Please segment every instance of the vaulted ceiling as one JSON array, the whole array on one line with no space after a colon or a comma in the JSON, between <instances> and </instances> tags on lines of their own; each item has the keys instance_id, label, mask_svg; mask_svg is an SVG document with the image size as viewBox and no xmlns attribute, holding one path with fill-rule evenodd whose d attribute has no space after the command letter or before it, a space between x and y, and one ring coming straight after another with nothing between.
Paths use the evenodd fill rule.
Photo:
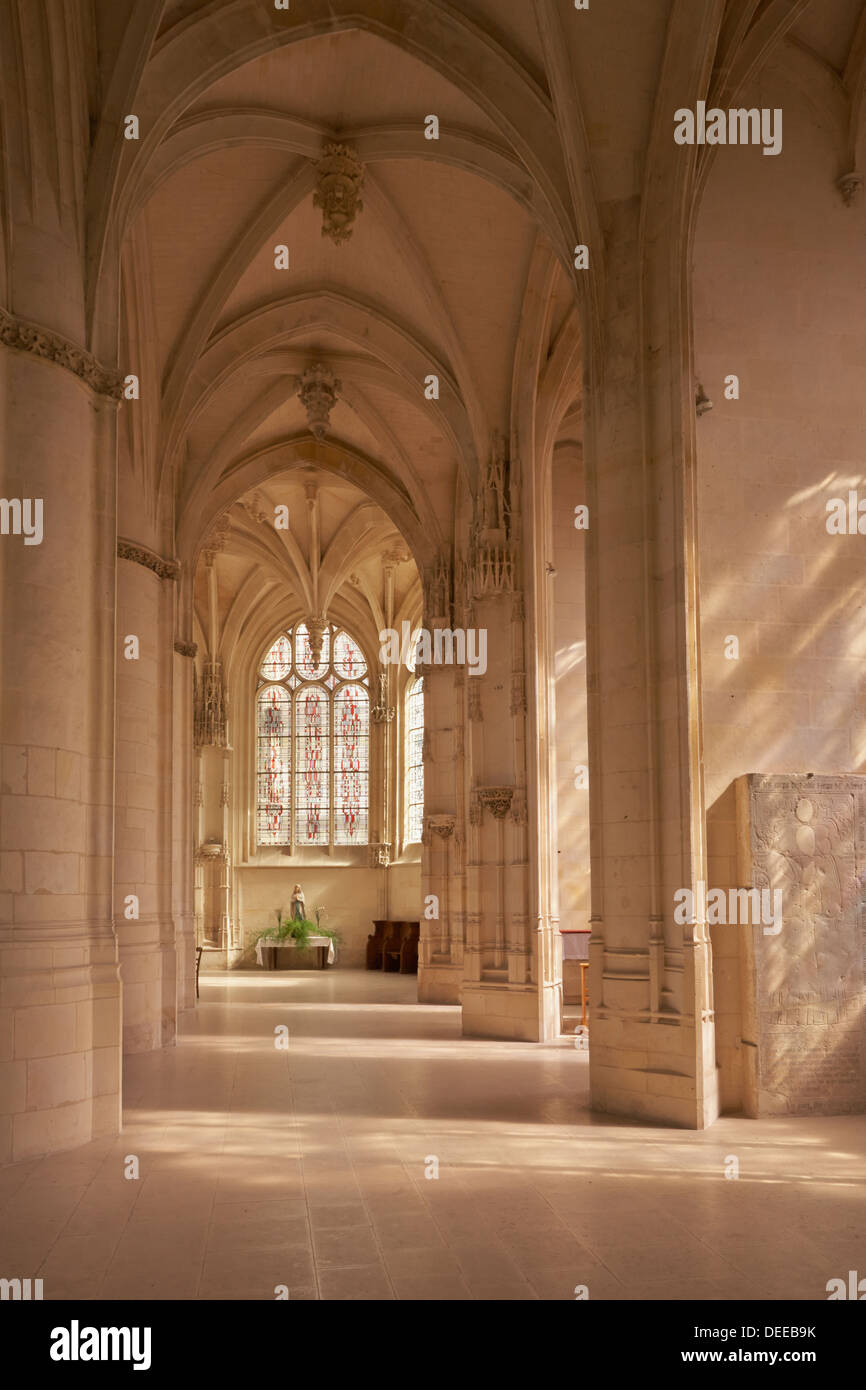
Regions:
<instances>
[{"instance_id":1,"label":"vaulted ceiling","mask_svg":"<svg viewBox=\"0 0 866 1390\"><path fill-rule=\"evenodd\" d=\"M578 13L570 0L400 0L299 2L280 14L265 0L92 0L92 22L99 65L92 105L102 108L94 145L88 215L92 336L111 293L115 249L123 316L121 358L141 377L141 408L124 414L120 513L149 516L187 562L198 554L219 517L229 516L228 540L217 561L223 618L256 571L303 593L298 557L287 556L284 537L262 539L241 499L291 495L293 515L303 518L306 485L330 496L332 540L365 504L366 556L357 551L328 600L358 605L358 577L366 575L369 614L383 598L382 549L404 544L420 569L455 542L496 434L512 440L515 394L531 360L550 388L545 442L582 435L580 338L605 292L604 227L619 203L642 194L663 66L691 12L682 0L631 0ZM858 159L866 82L866 5L860 0L708 0L720 19L708 99L727 105L772 53L795 48L819 71L846 115L838 173ZM323 233L323 209L314 202L327 142L348 145L363 166L362 205L342 243ZM315 437L297 388L305 369L322 362L341 383L323 438ZM140 119L140 140L116 141L117 124L130 111ZM592 271L582 277L571 261L577 241L592 246ZM535 357L520 350L530 323L537 323ZM399 601L421 600L415 570ZM438 139L428 139L430 115L438 120Z\"/></svg>"}]
</instances>

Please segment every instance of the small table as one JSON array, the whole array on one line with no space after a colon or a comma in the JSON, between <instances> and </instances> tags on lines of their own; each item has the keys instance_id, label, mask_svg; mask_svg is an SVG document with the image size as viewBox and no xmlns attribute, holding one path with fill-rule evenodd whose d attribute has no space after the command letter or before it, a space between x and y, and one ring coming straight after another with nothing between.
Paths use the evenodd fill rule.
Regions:
<instances>
[{"instance_id":1,"label":"small table","mask_svg":"<svg viewBox=\"0 0 866 1390\"><path fill-rule=\"evenodd\" d=\"M300 949L298 944L293 938L282 941L259 939L256 944L256 961L258 965L272 970L277 968L277 963L276 951L282 949ZM311 936L302 949L318 949L320 953L319 968L323 969L334 963L336 956L333 939L325 936ZM263 958L263 948L269 952L270 959L267 964Z\"/></svg>"}]
</instances>

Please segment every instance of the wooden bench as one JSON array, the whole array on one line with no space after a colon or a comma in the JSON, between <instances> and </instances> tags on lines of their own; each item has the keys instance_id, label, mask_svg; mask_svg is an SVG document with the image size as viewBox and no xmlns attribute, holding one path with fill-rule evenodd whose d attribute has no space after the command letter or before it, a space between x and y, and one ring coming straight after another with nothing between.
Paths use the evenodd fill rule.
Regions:
<instances>
[{"instance_id":1,"label":"wooden bench","mask_svg":"<svg viewBox=\"0 0 866 1390\"><path fill-rule=\"evenodd\" d=\"M417 973L420 921L374 919L374 933L369 935L366 944L366 966L368 970L379 969L386 973Z\"/></svg>"}]
</instances>

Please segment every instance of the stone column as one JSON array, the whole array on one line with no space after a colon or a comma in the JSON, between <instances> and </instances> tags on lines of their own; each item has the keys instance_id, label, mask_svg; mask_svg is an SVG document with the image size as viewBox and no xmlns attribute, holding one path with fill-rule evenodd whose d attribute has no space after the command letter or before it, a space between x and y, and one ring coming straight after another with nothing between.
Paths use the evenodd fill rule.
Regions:
<instances>
[{"instance_id":1,"label":"stone column","mask_svg":"<svg viewBox=\"0 0 866 1390\"><path fill-rule=\"evenodd\" d=\"M172 913L174 921L177 958L177 1001L179 1010L195 1006L195 984L194 973L196 940L194 898L194 856L195 852L193 746L193 663L196 645L177 639L174 644L172 748Z\"/></svg>"},{"instance_id":2,"label":"stone column","mask_svg":"<svg viewBox=\"0 0 866 1390\"><path fill-rule=\"evenodd\" d=\"M120 384L74 345L3 315L0 324L0 488L4 499L41 499L44 530L38 543L26 545L24 534L15 534L15 505L8 534L0 534L0 665L2 671L0 823L0 1161L18 1160L75 1145L120 1129L121 995L111 901L115 649L114 645L116 404Z\"/></svg>"},{"instance_id":3,"label":"stone column","mask_svg":"<svg viewBox=\"0 0 866 1390\"><path fill-rule=\"evenodd\" d=\"M124 990L123 1051L131 1053L152 1050L175 1041L177 1017L177 966L172 901L172 700L174 601L173 582L177 568L145 547L125 540L118 543L117 632L118 647L115 824L115 917Z\"/></svg>"},{"instance_id":4,"label":"stone column","mask_svg":"<svg viewBox=\"0 0 866 1390\"><path fill-rule=\"evenodd\" d=\"M593 1107L696 1128L711 1123L718 1113L708 932L705 919L679 925L674 916L676 892L706 878L700 757L694 472L694 402L685 247L679 257L671 248L679 203L672 192L657 210L658 228L633 199L610 210L607 300L610 308L589 383L585 455L589 510L587 590L587 656L591 826L590 1061Z\"/></svg>"}]
</instances>

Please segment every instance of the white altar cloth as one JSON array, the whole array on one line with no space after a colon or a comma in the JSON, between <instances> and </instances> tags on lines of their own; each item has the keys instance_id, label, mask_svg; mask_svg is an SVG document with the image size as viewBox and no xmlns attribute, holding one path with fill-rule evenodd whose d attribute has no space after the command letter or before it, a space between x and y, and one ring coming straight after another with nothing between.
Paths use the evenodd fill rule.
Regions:
<instances>
[{"instance_id":1,"label":"white altar cloth","mask_svg":"<svg viewBox=\"0 0 866 1390\"><path fill-rule=\"evenodd\" d=\"M256 961L259 966L263 966L262 951L262 946L298 949L298 944L293 938L280 941L272 939L263 941L259 939L256 944ZM311 936L305 944L309 947L328 947L327 963L330 965L334 963L336 956L333 939L325 936Z\"/></svg>"}]
</instances>

